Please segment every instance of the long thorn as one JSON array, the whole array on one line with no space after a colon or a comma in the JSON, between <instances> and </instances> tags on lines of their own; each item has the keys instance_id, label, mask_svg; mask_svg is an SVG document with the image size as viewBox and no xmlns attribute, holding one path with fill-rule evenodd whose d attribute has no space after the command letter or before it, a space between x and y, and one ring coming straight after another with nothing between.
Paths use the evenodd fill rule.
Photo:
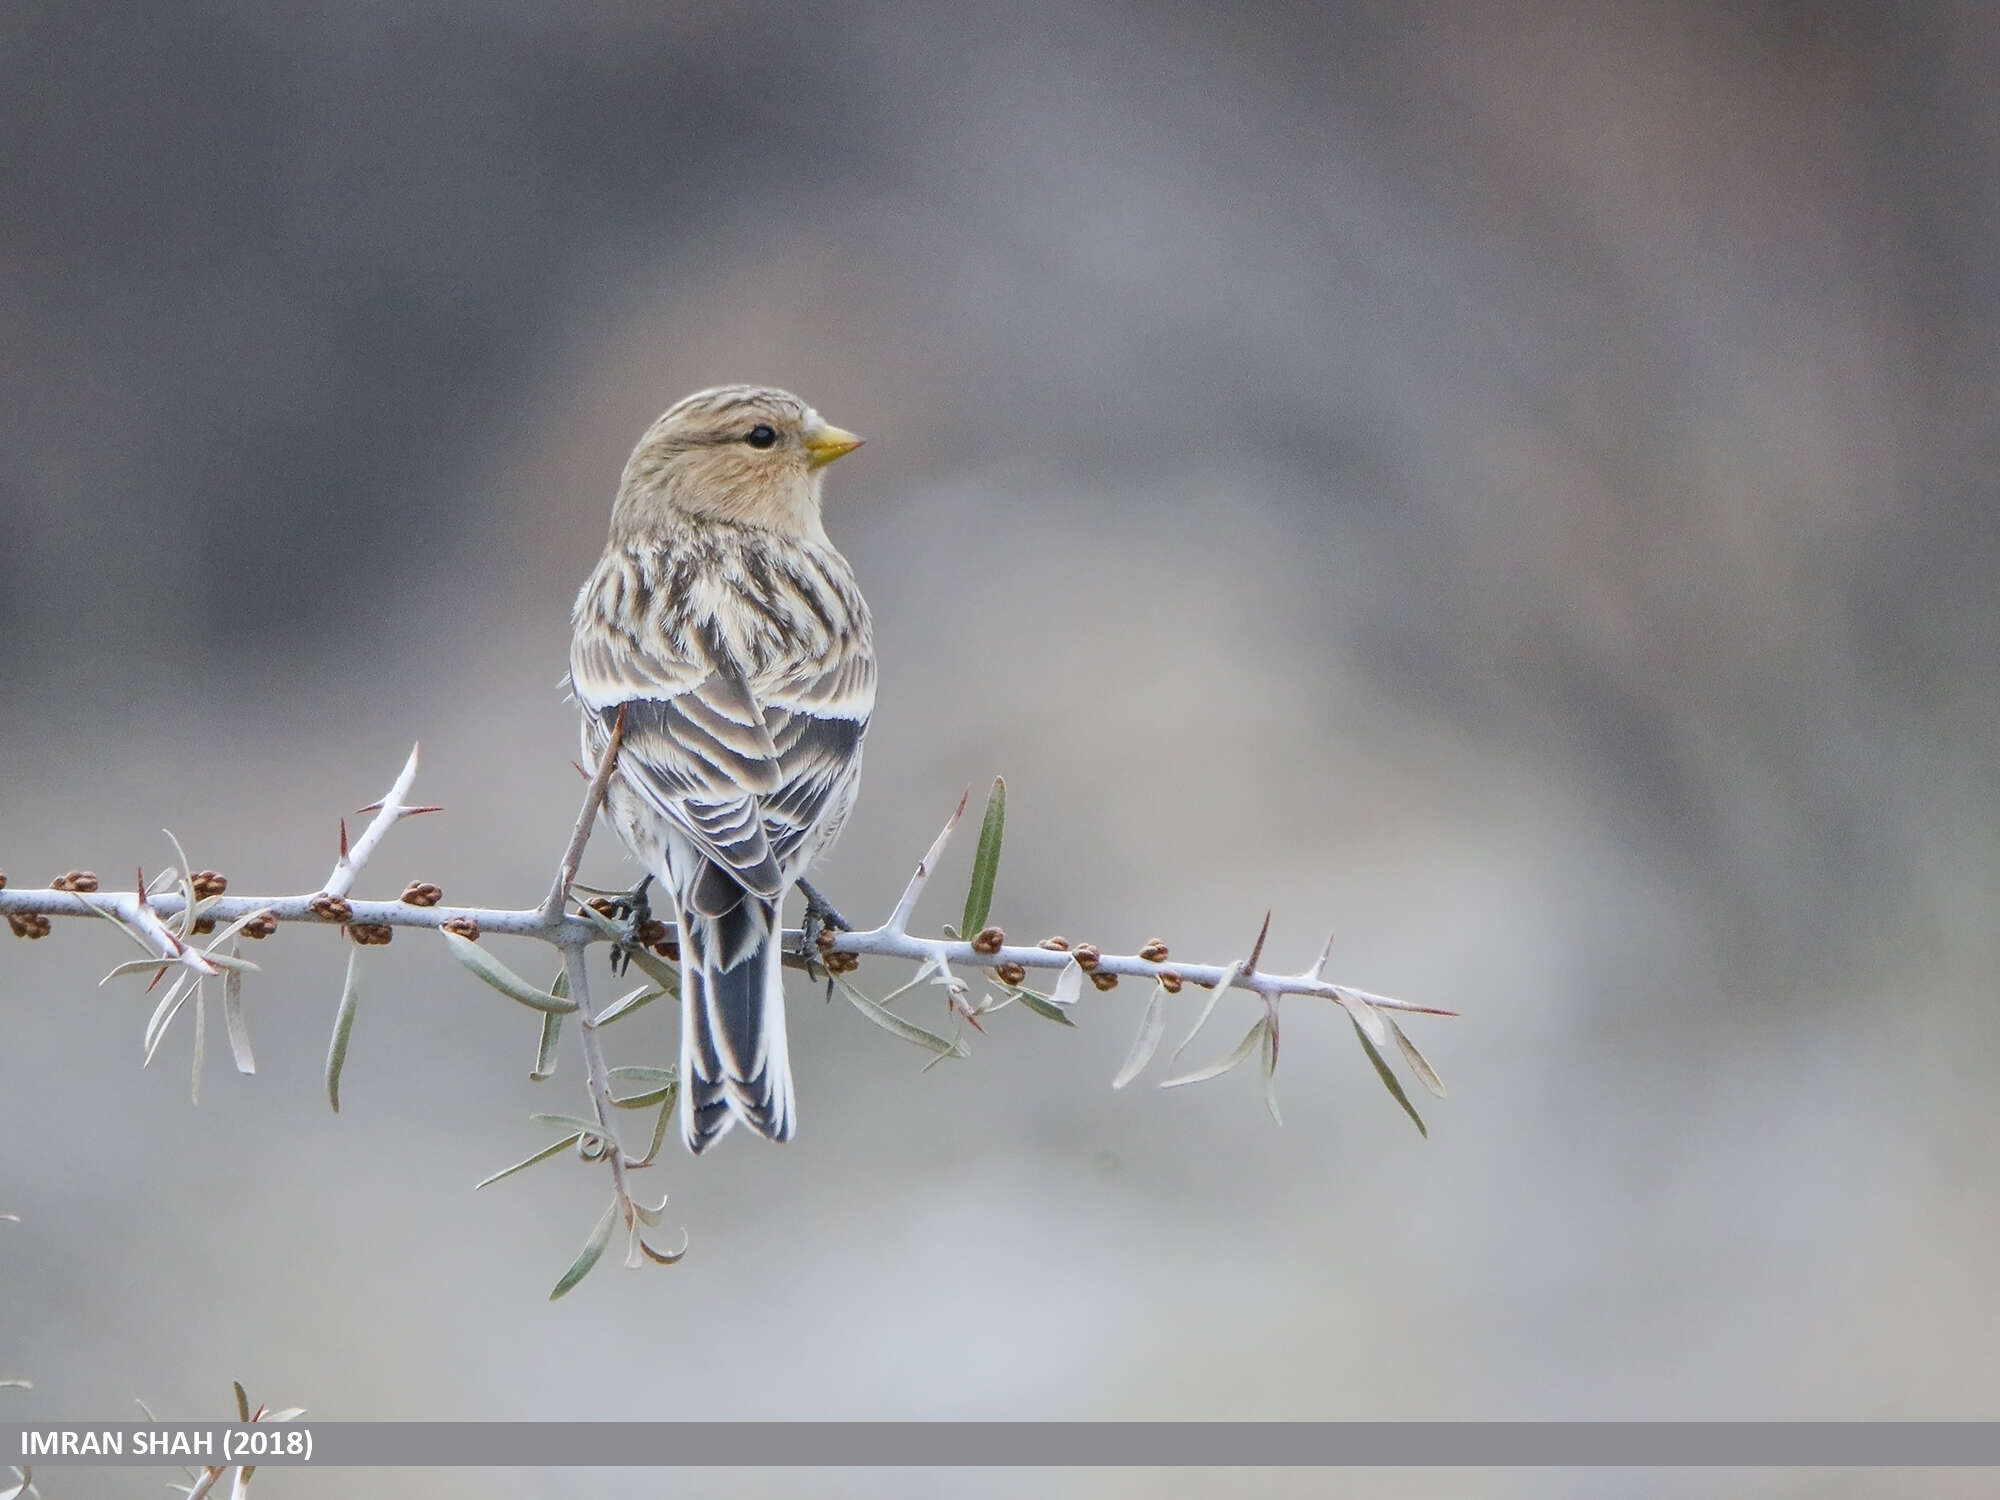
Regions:
<instances>
[{"instance_id":1,"label":"long thorn","mask_svg":"<svg viewBox=\"0 0 2000 1500\"><path fill-rule=\"evenodd\" d=\"M883 930L895 934L904 934L916 903L929 879L934 872L945 848L961 819L969 799L969 788L917 867Z\"/></svg>"},{"instance_id":2,"label":"long thorn","mask_svg":"<svg viewBox=\"0 0 2000 1500\"><path fill-rule=\"evenodd\" d=\"M1322 981L1325 968L1330 958L1337 933L1330 933L1328 939L1317 961L1303 975L1316 983Z\"/></svg>"},{"instance_id":3,"label":"long thorn","mask_svg":"<svg viewBox=\"0 0 2000 1500\"><path fill-rule=\"evenodd\" d=\"M341 856L323 889L328 894L345 897L378 843L406 810L405 798L419 766L421 744L414 744L411 753L388 793L380 801L380 811L350 846L345 820L340 820Z\"/></svg>"},{"instance_id":4,"label":"long thorn","mask_svg":"<svg viewBox=\"0 0 2000 1500\"><path fill-rule=\"evenodd\" d=\"M1255 972L1267 937L1271 921L1272 914L1268 909L1258 936L1249 955L1243 962L1242 971L1246 976Z\"/></svg>"}]
</instances>

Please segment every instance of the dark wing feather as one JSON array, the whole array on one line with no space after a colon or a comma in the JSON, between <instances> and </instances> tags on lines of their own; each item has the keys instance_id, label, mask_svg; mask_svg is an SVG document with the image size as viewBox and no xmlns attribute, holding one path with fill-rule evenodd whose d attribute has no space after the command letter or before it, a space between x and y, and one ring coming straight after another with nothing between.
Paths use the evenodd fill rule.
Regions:
<instances>
[{"instance_id":1,"label":"dark wing feather","mask_svg":"<svg viewBox=\"0 0 2000 1500\"><path fill-rule=\"evenodd\" d=\"M741 667L730 658L711 628L696 633L688 656L667 660L657 640L646 650L626 631L608 626L580 636L572 651L572 684L587 714L591 750L600 756L619 711L626 715L617 774L627 785L745 889L769 897L780 896L786 884L759 817L759 798L782 784L778 755Z\"/></svg>"},{"instance_id":2,"label":"dark wing feather","mask_svg":"<svg viewBox=\"0 0 2000 1500\"><path fill-rule=\"evenodd\" d=\"M843 816L859 771L861 742L866 728L866 720L819 717L800 711L772 710L769 725L781 768L781 786L762 799L762 818L773 853L781 865L791 866L805 841L828 815Z\"/></svg>"}]
</instances>

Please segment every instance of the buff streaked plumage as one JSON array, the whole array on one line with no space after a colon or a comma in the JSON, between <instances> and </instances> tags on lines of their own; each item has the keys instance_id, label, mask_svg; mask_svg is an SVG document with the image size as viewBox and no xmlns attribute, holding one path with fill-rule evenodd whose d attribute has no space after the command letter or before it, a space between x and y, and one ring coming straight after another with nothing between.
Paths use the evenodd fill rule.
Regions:
<instances>
[{"instance_id":1,"label":"buff streaked plumage","mask_svg":"<svg viewBox=\"0 0 2000 1500\"><path fill-rule=\"evenodd\" d=\"M680 1125L689 1148L699 1153L739 1118L772 1139L788 1139L796 1125L777 937L783 897L838 834L853 803L876 678L870 616L847 562L828 540L820 518L822 468L860 442L826 423L795 395L763 387L727 386L697 393L672 406L642 437L623 473L605 553L580 594L574 611L570 682L582 710L585 757L595 761L621 708L626 721L618 767L606 798L607 821L661 883L681 932L683 970Z\"/></svg>"}]
</instances>

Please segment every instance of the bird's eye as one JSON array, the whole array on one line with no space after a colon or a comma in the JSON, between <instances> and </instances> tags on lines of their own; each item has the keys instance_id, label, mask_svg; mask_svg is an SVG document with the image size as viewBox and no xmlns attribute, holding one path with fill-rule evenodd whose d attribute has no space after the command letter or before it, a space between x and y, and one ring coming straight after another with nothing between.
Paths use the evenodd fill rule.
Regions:
<instances>
[{"instance_id":1,"label":"bird's eye","mask_svg":"<svg viewBox=\"0 0 2000 1500\"><path fill-rule=\"evenodd\" d=\"M760 424L751 429L746 435L744 440L755 449L768 449L775 445L778 435L770 425Z\"/></svg>"}]
</instances>

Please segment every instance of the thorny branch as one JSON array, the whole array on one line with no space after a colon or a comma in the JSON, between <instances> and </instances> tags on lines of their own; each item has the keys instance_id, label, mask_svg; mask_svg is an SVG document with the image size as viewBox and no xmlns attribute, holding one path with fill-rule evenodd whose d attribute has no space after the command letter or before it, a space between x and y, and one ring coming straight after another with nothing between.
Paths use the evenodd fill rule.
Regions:
<instances>
[{"instance_id":1,"label":"thorny branch","mask_svg":"<svg viewBox=\"0 0 2000 1500\"><path fill-rule=\"evenodd\" d=\"M213 1494L220 1494L216 1487L223 1478L230 1477L229 1500L247 1500L250 1482L257 1470L258 1465L208 1465L199 1470L183 1468L188 1484L167 1486L182 1494L186 1500L203 1500ZM275 1411L260 1403L253 1412L241 1381L234 1384L239 1420L245 1423L286 1423L305 1413L303 1407L292 1407ZM157 1420L142 1400L140 1406L150 1420Z\"/></svg>"},{"instance_id":2,"label":"thorny branch","mask_svg":"<svg viewBox=\"0 0 2000 1500\"><path fill-rule=\"evenodd\" d=\"M283 923L341 926L358 946L386 945L398 928L440 930L457 960L494 988L540 1013L543 1033L534 1078L550 1076L562 1019L575 1014L594 1119L544 1114L535 1119L570 1133L552 1145L486 1180L490 1183L566 1150L609 1167L615 1195L583 1251L551 1295L563 1295L593 1267L620 1220L628 1233L626 1264L673 1263L687 1248L664 1254L642 1238L663 1212L632 1197L628 1173L651 1163L664 1137L677 1085L672 1068L608 1067L599 1031L644 1004L678 992L677 949L670 925L619 922L609 901L577 902L572 886L615 768L624 729L621 716L594 773L550 891L539 906L520 910L444 905L438 886L413 881L396 901L357 901L348 894L388 830L404 817L440 809L405 802L419 764L416 748L358 839L339 824L339 857L321 889L285 897L229 896L221 875L182 866L130 891L102 893L91 871L71 871L44 889L12 889L0 874L0 911L17 937L45 937L55 917L105 918L127 932L147 955L107 974L180 972L147 1028L148 1061L189 992L196 997L196 1076L199 1081L202 985L212 977L224 978L224 1014L239 1071L254 1072L242 1013L241 979L258 967L240 955L241 940L267 938ZM881 925L860 931L817 930L787 929L787 963L825 974L869 1020L942 1058L969 1056L963 1026L950 1040L908 1021L889 1006L926 982L940 986L954 1020L983 1032L983 1018L1014 1003L1064 1025L1086 982L1103 992L1130 978L1152 985L1139 1031L1113 1085L1122 1088L1149 1065L1164 1030L1164 1000L1190 984L1211 992L1176 1055L1205 1027L1225 990L1244 990L1262 1002L1263 1012L1233 1051L1215 1063L1164 1081L1170 1087L1212 1078L1261 1053L1268 1105L1275 1118L1280 1000L1293 995L1329 1001L1344 1009L1378 1076L1421 1131L1424 1126L1382 1053L1392 1041L1419 1083L1442 1098L1443 1086L1390 1013L1455 1014L1324 980L1332 939L1313 966L1292 974L1262 968L1269 915L1245 957L1216 965L1173 960L1157 938L1132 955L1053 937L1032 945L1008 944L1001 929L987 924L1006 808L1004 783L996 781L982 828L961 930L934 937L910 932L910 921L966 809L962 798ZM521 977L487 952L480 938L493 935L537 939L561 953L564 971L547 990ZM611 941L644 972L650 983L605 1006L592 1001L586 965L588 949ZM878 1001L847 978L865 956L914 963L915 977ZM657 1107L652 1146L635 1157L620 1142L616 1111ZM329 1063L329 1090L335 1099L355 993L353 960ZM999 990L976 999L962 975L975 973ZM1030 970L1056 975L1047 992L1026 985ZM624 1098L613 1091L620 1076L642 1087ZM228 924L205 948L190 940Z\"/></svg>"}]
</instances>

